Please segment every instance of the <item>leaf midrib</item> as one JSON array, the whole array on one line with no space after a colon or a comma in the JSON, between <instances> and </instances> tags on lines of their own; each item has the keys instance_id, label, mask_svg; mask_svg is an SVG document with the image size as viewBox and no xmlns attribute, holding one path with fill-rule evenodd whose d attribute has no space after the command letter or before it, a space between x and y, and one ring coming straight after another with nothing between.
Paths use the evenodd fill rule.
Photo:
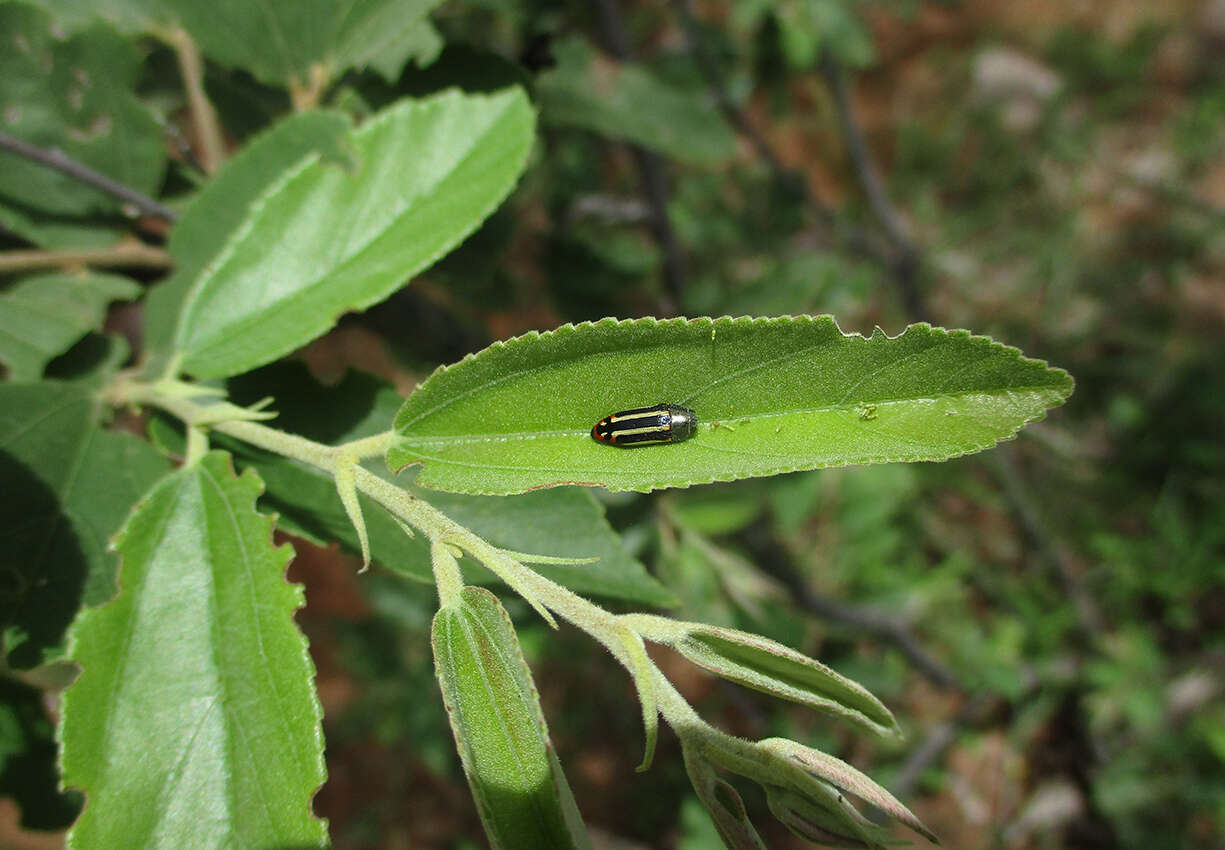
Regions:
<instances>
[{"instance_id":1,"label":"leaf midrib","mask_svg":"<svg viewBox=\"0 0 1225 850\"><path fill-rule=\"evenodd\" d=\"M1035 385L1023 387L1013 387L992 391L969 391L928 395L865 400L851 403L842 403L803 408L790 408L782 411L756 412L722 417L721 421L736 423L749 419L774 419L795 415L818 414L845 411L853 411L861 404L868 404L890 406L904 404L920 404L977 395L990 396L1030 393L1059 392L1057 387ZM436 445L522 441L554 437L589 436L590 428L572 429L537 430L510 432L489 432L485 434L438 435L417 435L401 433L399 445ZM698 429L711 430L712 426L700 420ZM878 418L867 421L879 422Z\"/></svg>"}]
</instances>

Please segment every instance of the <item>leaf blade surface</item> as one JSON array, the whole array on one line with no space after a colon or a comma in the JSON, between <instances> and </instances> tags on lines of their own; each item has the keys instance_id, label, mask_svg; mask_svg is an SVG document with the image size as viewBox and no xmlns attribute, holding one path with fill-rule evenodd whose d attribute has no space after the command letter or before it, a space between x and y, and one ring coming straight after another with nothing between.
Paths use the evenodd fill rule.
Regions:
<instances>
[{"instance_id":1,"label":"leaf blade surface","mask_svg":"<svg viewBox=\"0 0 1225 850\"><path fill-rule=\"evenodd\" d=\"M235 478L224 453L214 452L161 482L130 518L117 544L123 558L120 595L109 605L84 611L72 628L71 653L84 672L65 695L60 738L65 783L87 791L88 805L68 836L71 847L324 847L327 841L325 825L311 814L310 799L323 780L321 712L311 684L313 669L292 614L302 603L302 588L283 581L290 550L271 546L272 520L253 511L260 484L254 473Z\"/></svg>"},{"instance_id":2,"label":"leaf blade surface","mask_svg":"<svg viewBox=\"0 0 1225 850\"><path fill-rule=\"evenodd\" d=\"M833 466L898 461L937 461L988 448L1064 401L1073 387L1068 374L984 337L919 324L897 336L842 334L831 316L748 319L601 320L500 342L452 366L439 369L404 403L394 423L401 440L386 455L392 469L422 462L419 485L461 492L496 494L574 483L642 491ZM698 433L687 442L622 450L594 442L589 435L592 424L609 413L663 402L683 404L697 412Z\"/></svg>"},{"instance_id":3,"label":"leaf blade surface","mask_svg":"<svg viewBox=\"0 0 1225 850\"><path fill-rule=\"evenodd\" d=\"M219 377L238 374L282 356L328 330L343 312L362 309L383 299L468 236L507 195L523 169L533 136L533 113L522 90L510 89L490 95L469 95L453 90L422 101L402 101L366 122L348 137L351 163L347 166L310 157L267 191L223 251L194 282L185 304L175 339L185 370L198 377Z\"/></svg>"}]
</instances>

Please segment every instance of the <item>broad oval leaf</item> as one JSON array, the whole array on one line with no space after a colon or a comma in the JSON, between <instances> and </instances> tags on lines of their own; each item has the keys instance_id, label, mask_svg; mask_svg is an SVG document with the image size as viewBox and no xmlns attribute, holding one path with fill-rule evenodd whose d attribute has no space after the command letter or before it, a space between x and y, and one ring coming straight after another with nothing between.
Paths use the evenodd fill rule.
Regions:
<instances>
[{"instance_id":1,"label":"broad oval leaf","mask_svg":"<svg viewBox=\"0 0 1225 850\"><path fill-rule=\"evenodd\" d=\"M843 334L831 316L818 317L602 320L501 341L453 366L440 368L406 400L394 423L401 440L386 455L393 470L421 462L420 485L459 492L502 494L572 483L642 491L825 467L880 462L942 460L991 447L1065 400L1074 386L1068 374L985 337L918 324L898 336ZM695 410L699 423L696 435L686 442L625 449L598 443L589 436L593 424L608 413L664 402L682 404Z\"/></svg>"},{"instance_id":2,"label":"broad oval leaf","mask_svg":"<svg viewBox=\"0 0 1225 850\"><path fill-rule=\"evenodd\" d=\"M343 113L321 110L298 113L279 122L250 139L191 200L171 232L167 247L175 263L175 273L151 289L144 301L145 374L161 376L172 354L177 324L186 303L209 261L218 256L252 213L253 208L273 185L282 180L286 172L310 155L317 155L325 161L339 161L344 155L343 146L353 126Z\"/></svg>"},{"instance_id":3,"label":"broad oval leaf","mask_svg":"<svg viewBox=\"0 0 1225 850\"><path fill-rule=\"evenodd\" d=\"M531 675L508 617L494 595L482 588L464 587L457 606L440 608L432 627L432 642L437 674L462 762L491 845L495 848L591 848L589 840L551 742Z\"/></svg>"},{"instance_id":4,"label":"broad oval leaf","mask_svg":"<svg viewBox=\"0 0 1225 850\"><path fill-rule=\"evenodd\" d=\"M310 156L269 188L219 256L205 268L188 295L175 340L185 371L202 378L237 374L278 358L328 330L343 312L364 308L383 299L460 242L507 196L523 169L533 137L534 114L523 92L516 88L489 95L471 95L453 91L425 100L403 101L369 120L350 135L348 165Z\"/></svg>"},{"instance_id":5,"label":"broad oval leaf","mask_svg":"<svg viewBox=\"0 0 1225 850\"><path fill-rule=\"evenodd\" d=\"M70 635L70 654L84 671L65 695L60 732L64 783L87 792L87 806L69 835L69 847L219 847L326 847L326 825L311 813L311 797L324 779L320 709L312 687L313 668L292 614L302 603L302 588L283 579L291 550L271 545L272 521L253 510L261 484L253 472L236 479L224 453L214 452L162 481L144 500L125 527L116 546L122 556L121 592L113 603L81 613Z\"/></svg>"}]
</instances>

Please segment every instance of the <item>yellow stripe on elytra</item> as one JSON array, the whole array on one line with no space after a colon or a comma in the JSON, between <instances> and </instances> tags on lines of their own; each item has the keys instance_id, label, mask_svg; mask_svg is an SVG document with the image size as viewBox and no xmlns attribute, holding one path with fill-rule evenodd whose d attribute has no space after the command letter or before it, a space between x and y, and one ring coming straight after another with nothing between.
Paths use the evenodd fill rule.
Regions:
<instances>
[{"instance_id":1,"label":"yellow stripe on elytra","mask_svg":"<svg viewBox=\"0 0 1225 850\"><path fill-rule=\"evenodd\" d=\"M613 432L618 437L648 433L657 433L665 434L671 429L659 426L625 429L618 429Z\"/></svg>"},{"instance_id":2,"label":"yellow stripe on elytra","mask_svg":"<svg viewBox=\"0 0 1225 850\"><path fill-rule=\"evenodd\" d=\"M627 415L619 414L613 415L609 417L610 424L630 420L645 418L657 418L661 412L660 410L650 410L645 412Z\"/></svg>"}]
</instances>

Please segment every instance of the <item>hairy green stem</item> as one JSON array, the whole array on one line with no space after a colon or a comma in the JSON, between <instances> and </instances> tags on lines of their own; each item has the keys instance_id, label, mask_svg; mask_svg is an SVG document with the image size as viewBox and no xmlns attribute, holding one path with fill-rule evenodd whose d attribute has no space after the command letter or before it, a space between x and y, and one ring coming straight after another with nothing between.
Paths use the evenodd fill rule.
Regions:
<instances>
[{"instance_id":1,"label":"hairy green stem","mask_svg":"<svg viewBox=\"0 0 1225 850\"><path fill-rule=\"evenodd\" d=\"M552 611L596 639L627 669L640 693L648 743L643 765L649 763L654 744L656 711L690 744L743 766L750 776L763 768L761 755L754 753L752 744L721 732L705 723L646 655L643 639L630 619L611 613L525 566L513 555L490 544L425 501L354 463L354 456L371 456L386 450L396 436L391 432L332 447L252 421L259 413L215 400L199 403L192 385L169 381L147 383L122 378L111 387L106 400L119 404L144 404L158 407L188 423L189 431L198 433L205 427L316 468L334 477L351 478L351 486L384 507L404 527L416 528L430 540L433 568L442 606L458 606L463 584L452 546L472 556L533 605L548 623L555 626Z\"/></svg>"},{"instance_id":2,"label":"hairy green stem","mask_svg":"<svg viewBox=\"0 0 1225 850\"><path fill-rule=\"evenodd\" d=\"M625 629L617 617L562 586L536 573L426 502L357 465L353 470L355 488L380 504L395 517L422 532L431 541L454 544L471 555L533 604L551 625L550 609L594 637L630 670L633 661L625 643ZM168 392L166 386L122 380L111 389L110 400L117 403L146 404L159 407L189 424L207 421L210 428L266 450L305 463L335 477L340 463L358 453L369 457L375 448L385 449L395 435L390 432L333 448L256 422L239 419L213 419L210 410L218 405L202 405L181 395Z\"/></svg>"}]
</instances>

